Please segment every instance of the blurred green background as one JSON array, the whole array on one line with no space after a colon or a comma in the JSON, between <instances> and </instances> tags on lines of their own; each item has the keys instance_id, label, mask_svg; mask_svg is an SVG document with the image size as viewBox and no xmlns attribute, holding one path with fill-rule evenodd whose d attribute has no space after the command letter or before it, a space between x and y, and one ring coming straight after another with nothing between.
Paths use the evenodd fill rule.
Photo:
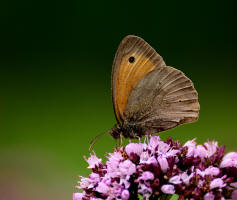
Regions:
<instances>
[{"instance_id":1,"label":"blurred green background","mask_svg":"<svg viewBox=\"0 0 237 200\"><path fill-rule=\"evenodd\" d=\"M236 81L237 69L237 49L236 6L234 1L105 1L37 1L1 1L0 6L0 104L0 188L1 200L30 200L71 199L73 188L77 180L77 175L87 175L86 163L83 159L83 155L88 156L89 141L98 134L112 127L115 122L111 99L110 75L113 58L118 45L123 37L129 34L134 34L144 38L148 42L162 55L166 63L181 70L192 79L199 94L201 108L199 122L185 125L163 133L162 138L171 136L184 142L197 136L199 142L203 142L209 139L214 139L227 146L227 151L237 151L237 114L236 97L237 85ZM111 151L116 142L107 134L99 140L94 148L99 156Z\"/></svg>"}]
</instances>

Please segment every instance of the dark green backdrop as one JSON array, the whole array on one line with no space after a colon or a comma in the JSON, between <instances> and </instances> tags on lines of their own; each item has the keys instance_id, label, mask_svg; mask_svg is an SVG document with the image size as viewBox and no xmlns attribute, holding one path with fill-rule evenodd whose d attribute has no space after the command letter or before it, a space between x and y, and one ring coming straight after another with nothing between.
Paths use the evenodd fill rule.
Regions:
<instances>
[{"instance_id":1,"label":"dark green backdrop","mask_svg":"<svg viewBox=\"0 0 237 200\"><path fill-rule=\"evenodd\" d=\"M128 34L134 34L142 37L152 45L163 57L167 64L176 67L181 70L192 79L199 93L201 109L199 122L179 127L164 133L162 137L172 136L183 141L197 137L198 142L203 142L209 139L214 139L227 146L227 151L237 151L237 119L236 114L237 110L236 101L237 50L236 7L232 1L157 1L83 1L24 1L1 1L0 6L0 119L0 192L2 200L43 200L55 199L59 200L70 199L78 175L86 175L88 172L82 156L88 154L89 141L99 133L112 127L116 123L112 108L110 85L111 66L116 49L121 39ZM100 157L106 152L111 151L115 143L110 136L106 135L95 145L95 150Z\"/></svg>"}]
</instances>

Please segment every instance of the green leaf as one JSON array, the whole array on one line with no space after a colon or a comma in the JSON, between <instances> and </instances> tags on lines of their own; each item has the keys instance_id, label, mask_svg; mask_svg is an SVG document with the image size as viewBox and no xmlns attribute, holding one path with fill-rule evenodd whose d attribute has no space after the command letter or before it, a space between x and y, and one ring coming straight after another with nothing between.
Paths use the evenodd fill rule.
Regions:
<instances>
[{"instance_id":1,"label":"green leaf","mask_svg":"<svg viewBox=\"0 0 237 200\"><path fill-rule=\"evenodd\" d=\"M143 200L143 196L139 194L138 195L139 200Z\"/></svg>"},{"instance_id":2,"label":"green leaf","mask_svg":"<svg viewBox=\"0 0 237 200\"><path fill-rule=\"evenodd\" d=\"M178 200L179 196L180 195L174 194L170 197L170 199L168 200Z\"/></svg>"},{"instance_id":3,"label":"green leaf","mask_svg":"<svg viewBox=\"0 0 237 200\"><path fill-rule=\"evenodd\" d=\"M172 195L164 194L158 199L161 200L169 200L171 196Z\"/></svg>"},{"instance_id":4,"label":"green leaf","mask_svg":"<svg viewBox=\"0 0 237 200\"><path fill-rule=\"evenodd\" d=\"M180 195L175 194L171 195L165 195L167 194L163 195L158 199L161 200L178 200L179 196ZM143 196L139 194L138 195L139 200L143 200Z\"/></svg>"}]
</instances>

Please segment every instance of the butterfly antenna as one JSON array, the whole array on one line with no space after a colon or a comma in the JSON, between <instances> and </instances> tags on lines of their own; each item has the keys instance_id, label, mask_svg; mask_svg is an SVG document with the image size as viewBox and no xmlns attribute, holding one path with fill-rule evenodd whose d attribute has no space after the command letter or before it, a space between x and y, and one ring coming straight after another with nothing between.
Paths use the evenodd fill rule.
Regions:
<instances>
[{"instance_id":1,"label":"butterfly antenna","mask_svg":"<svg viewBox=\"0 0 237 200\"><path fill-rule=\"evenodd\" d=\"M101 133L92 139L90 143L89 151L91 151L93 146L94 146L94 145L98 140L100 138L104 135L110 132L110 130L106 130L108 131L105 131Z\"/></svg>"}]
</instances>

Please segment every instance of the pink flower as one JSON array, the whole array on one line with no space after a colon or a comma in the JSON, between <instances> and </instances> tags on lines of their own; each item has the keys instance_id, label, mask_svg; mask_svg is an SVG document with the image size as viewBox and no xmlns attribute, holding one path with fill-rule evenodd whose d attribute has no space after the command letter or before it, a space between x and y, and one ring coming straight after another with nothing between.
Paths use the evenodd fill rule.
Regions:
<instances>
[{"instance_id":1,"label":"pink flower","mask_svg":"<svg viewBox=\"0 0 237 200\"><path fill-rule=\"evenodd\" d=\"M151 165L157 166L158 163L156 158L153 156L151 157L150 157L145 161L141 160L140 163L153 164Z\"/></svg>"},{"instance_id":2,"label":"pink flower","mask_svg":"<svg viewBox=\"0 0 237 200\"><path fill-rule=\"evenodd\" d=\"M140 163L146 163L146 162L150 157L149 153L146 151L145 151L141 153L140 158Z\"/></svg>"},{"instance_id":3,"label":"pink flower","mask_svg":"<svg viewBox=\"0 0 237 200\"><path fill-rule=\"evenodd\" d=\"M168 162L166 158L167 157L165 157L161 155L158 157L158 161L160 165L162 171L165 172L167 171L169 167Z\"/></svg>"},{"instance_id":4,"label":"pink flower","mask_svg":"<svg viewBox=\"0 0 237 200\"><path fill-rule=\"evenodd\" d=\"M193 140L189 141L188 141L184 144L185 145L183 146L188 148L187 157L190 157L195 155L196 146L196 142L194 138Z\"/></svg>"},{"instance_id":5,"label":"pink flower","mask_svg":"<svg viewBox=\"0 0 237 200\"><path fill-rule=\"evenodd\" d=\"M151 157L147 160L146 164L151 164L155 166L159 165L158 164L157 159L153 156Z\"/></svg>"},{"instance_id":6,"label":"pink flower","mask_svg":"<svg viewBox=\"0 0 237 200\"><path fill-rule=\"evenodd\" d=\"M170 150L170 146L166 143L162 141L160 141L158 147L158 153L161 154L165 154Z\"/></svg>"},{"instance_id":7,"label":"pink flower","mask_svg":"<svg viewBox=\"0 0 237 200\"><path fill-rule=\"evenodd\" d=\"M237 152L231 152L227 154L223 157L221 164L220 162L220 167L222 168L233 167L237 167Z\"/></svg>"},{"instance_id":8,"label":"pink flower","mask_svg":"<svg viewBox=\"0 0 237 200\"><path fill-rule=\"evenodd\" d=\"M202 177L204 177L206 175L205 171L201 171L200 169L196 169L196 173Z\"/></svg>"},{"instance_id":9,"label":"pink flower","mask_svg":"<svg viewBox=\"0 0 237 200\"><path fill-rule=\"evenodd\" d=\"M73 200L82 200L83 196L84 196L83 193L73 193Z\"/></svg>"},{"instance_id":10,"label":"pink flower","mask_svg":"<svg viewBox=\"0 0 237 200\"><path fill-rule=\"evenodd\" d=\"M210 166L207 168L203 171L202 171L199 169L196 170L196 173L201 176L204 177L207 175L216 176L218 176L220 173L220 169L216 167Z\"/></svg>"},{"instance_id":11,"label":"pink flower","mask_svg":"<svg viewBox=\"0 0 237 200\"><path fill-rule=\"evenodd\" d=\"M204 158L208 157L208 152L204 146L202 145L197 145L196 149L195 150L195 156L193 157L200 157L203 161Z\"/></svg>"},{"instance_id":12,"label":"pink flower","mask_svg":"<svg viewBox=\"0 0 237 200\"><path fill-rule=\"evenodd\" d=\"M150 138L149 147L153 150L158 146L160 141L161 141L159 136L151 136Z\"/></svg>"},{"instance_id":13,"label":"pink flower","mask_svg":"<svg viewBox=\"0 0 237 200\"><path fill-rule=\"evenodd\" d=\"M130 196L130 194L128 190L123 190L122 195L121 193L122 200L128 200Z\"/></svg>"},{"instance_id":14,"label":"pink flower","mask_svg":"<svg viewBox=\"0 0 237 200\"><path fill-rule=\"evenodd\" d=\"M125 147L126 154L127 153L129 156L132 152L133 153L137 155L140 156L143 151L144 145L145 144L139 143L131 143L129 144Z\"/></svg>"},{"instance_id":15,"label":"pink flower","mask_svg":"<svg viewBox=\"0 0 237 200\"><path fill-rule=\"evenodd\" d=\"M218 176L220 172L220 169L216 167L211 166L205 169L205 174L208 175L214 176Z\"/></svg>"},{"instance_id":16,"label":"pink flower","mask_svg":"<svg viewBox=\"0 0 237 200\"><path fill-rule=\"evenodd\" d=\"M169 184L165 184L167 185L163 185L161 188L161 191L166 194L174 194L175 192L174 186Z\"/></svg>"},{"instance_id":17,"label":"pink flower","mask_svg":"<svg viewBox=\"0 0 237 200\"><path fill-rule=\"evenodd\" d=\"M199 180L197 185L199 188L203 187L205 181L203 180Z\"/></svg>"},{"instance_id":18,"label":"pink flower","mask_svg":"<svg viewBox=\"0 0 237 200\"><path fill-rule=\"evenodd\" d=\"M102 193L107 194L108 193L110 189L108 185L107 186L104 182L100 182L96 188L96 191Z\"/></svg>"},{"instance_id":19,"label":"pink flower","mask_svg":"<svg viewBox=\"0 0 237 200\"><path fill-rule=\"evenodd\" d=\"M234 190L232 193L231 199L234 200L236 200L237 198L237 190Z\"/></svg>"},{"instance_id":20,"label":"pink flower","mask_svg":"<svg viewBox=\"0 0 237 200\"><path fill-rule=\"evenodd\" d=\"M143 173L141 177L140 176L138 180L142 180L146 181L149 180L153 180L154 178L153 172L152 174L150 171L146 171L144 172Z\"/></svg>"},{"instance_id":21,"label":"pink flower","mask_svg":"<svg viewBox=\"0 0 237 200\"><path fill-rule=\"evenodd\" d=\"M100 177L99 174L95 173L91 173L89 176L89 177L91 181L91 182L96 183L100 181Z\"/></svg>"},{"instance_id":22,"label":"pink flower","mask_svg":"<svg viewBox=\"0 0 237 200\"><path fill-rule=\"evenodd\" d=\"M171 149L166 153L167 157L174 156L176 156L178 152L179 154L180 150L175 150Z\"/></svg>"},{"instance_id":23,"label":"pink flower","mask_svg":"<svg viewBox=\"0 0 237 200\"><path fill-rule=\"evenodd\" d=\"M204 196L204 200L214 200L215 198L215 197L212 192L208 192L210 193L206 193Z\"/></svg>"},{"instance_id":24,"label":"pink flower","mask_svg":"<svg viewBox=\"0 0 237 200\"><path fill-rule=\"evenodd\" d=\"M142 194L145 199L147 199L151 196L152 192L152 188L151 187L144 184L141 184L140 182L138 189L138 193Z\"/></svg>"},{"instance_id":25,"label":"pink flower","mask_svg":"<svg viewBox=\"0 0 237 200\"><path fill-rule=\"evenodd\" d=\"M80 185L79 188L89 188L93 187L93 185L91 179L83 177L81 177Z\"/></svg>"},{"instance_id":26,"label":"pink flower","mask_svg":"<svg viewBox=\"0 0 237 200\"><path fill-rule=\"evenodd\" d=\"M189 175L185 172L181 174L181 178L184 184L185 183L187 185L188 185L190 180L193 176L195 174L192 173Z\"/></svg>"},{"instance_id":27,"label":"pink flower","mask_svg":"<svg viewBox=\"0 0 237 200\"><path fill-rule=\"evenodd\" d=\"M130 176L126 176L128 177L122 178L120 179L120 183L119 184L123 186L125 187L123 188L127 188L126 189L130 187L130 185L131 185L129 181L128 181Z\"/></svg>"},{"instance_id":28,"label":"pink flower","mask_svg":"<svg viewBox=\"0 0 237 200\"><path fill-rule=\"evenodd\" d=\"M89 165L88 168L94 168L100 164L101 164L102 159L96 158L98 157L94 154L90 154L92 155L85 161L87 161Z\"/></svg>"},{"instance_id":29,"label":"pink flower","mask_svg":"<svg viewBox=\"0 0 237 200\"><path fill-rule=\"evenodd\" d=\"M191 157L191 156L195 157L199 157L203 160L204 158L211 157L217 151L218 143L214 141L212 142L207 142L203 145L197 145L196 147L196 143L195 139L191 141L187 141L184 146L187 147L188 147L187 157Z\"/></svg>"},{"instance_id":30,"label":"pink flower","mask_svg":"<svg viewBox=\"0 0 237 200\"><path fill-rule=\"evenodd\" d=\"M230 184L231 186L236 188L237 190L237 182L234 182Z\"/></svg>"},{"instance_id":31,"label":"pink flower","mask_svg":"<svg viewBox=\"0 0 237 200\"><path fill-rule=\"evenodd\" d=\"M216 142L208 142L203 145L197 145L195 140L189 141L183 146L179 141L174 141L170 138L165 141L161 141L159 137L152 136L150 140L146 143L132 143L124 147L115 148L114 152L106 155L107 161L104 165L101 159L97 158L95 154L91 155L87 160L91 172L88 177L82 177L76 188L83 190L83 193L73 193L73 200L109 200L118 199L122 200L137 199L141 197L144 199L161 199L169 194L175 193L184 199L198 199L211 200L218 199L222 200L227 199L231 200L230 197L232 194L232 200L237 199L237 153L233 152L224 156L224 147L218 147Z\"/></svg>"},{"instance_id":32,"label":"pink flower","mask_svg":"<svg viewBox=\"0 0 237 200\"><path fill-rule=\"evenodd\" d=\"M118 169L119 164L120 162L123 158L121 153L119 152L115 152L111 154L109 154L108 161L106 163L107 168L107 172L109 176L115 178L113 177L117 177L121 174L120 173Z\"/></svg>"},{"instance_id":33,"label":"pink flower","mask_svg":"<svg viewBox=\"0 0 237 200\"><path fill-rule=\"evenodd\" d=\"M115 163L113 164L118 164L123 158L122 154L120 153L122 152L113 152L115 153L110 153L108 158L108 162Z\"/></svg>"},{"instance_id":34,"label":"pink flower","mask_svg":"<svg viewBox=\"0 0 237 200\"><path fill-rule=\"evenodd\" d=\"M126 160L122 162L119 164L119 169L122 175L131 175L136 172L136 167L134 163L133 164L130 160Z\"/></svg>"},{"instance_id":35,"label":"pink flower","mask_svg":"<svg viewBox=\"0 0 237 200\"><path fill-rule=\"evenodd\" d=\"M226 185L221 178L217 178L213 180L212 180L210 184L210 188L212 189L217 188L222 188L226 186Z\"/></svg>"},{"instance_id":36,"label":"pink flower","mask_svg":"<svg viewBox=\"0 0 237 200\"><path fill-rule=\"evenodd\" d=\"M181 179L181 175L177 175L172 177L171 177L169 181L170 183L174 184L178 184L182 183Z\"/></svg>"},{"instance_id":37,"label":"pink flower","mask_svg":"<svg viewBox=\"0 0 237 200\"><path fill-rule=\"evenodd\" d=\"M207 149L207 156L210 157L215 153L216 153L218 145L219 144L215 141L209 142L211 141L204 143L204 145Z\"/></svg>"}]
</instances>

